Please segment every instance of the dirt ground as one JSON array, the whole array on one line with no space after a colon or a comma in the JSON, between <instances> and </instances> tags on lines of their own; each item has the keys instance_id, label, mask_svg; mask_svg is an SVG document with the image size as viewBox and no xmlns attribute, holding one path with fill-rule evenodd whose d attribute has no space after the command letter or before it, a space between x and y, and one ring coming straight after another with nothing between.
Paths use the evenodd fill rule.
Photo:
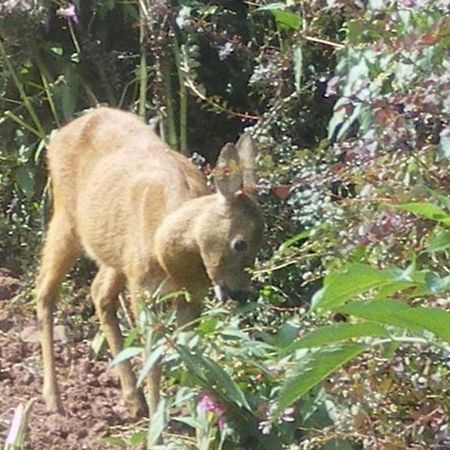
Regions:
<instances>
[{"instance_id":1,"label":"dirt ground","mask_svg":"<svg viewBox=\"0 0 450 450\"><path fill-rule=\"evenodd\" d=\"M88 318L86 322L80 322L81 331L60 323L55 331L58 378L66 416L46 413L41 396L42 375L37 325L32 305L19 301L16 296L20 289L20 280L6 269L0 269L0 447L2 447L8 433L15 408L21 403L25 404L35 398L28 422L29 426L25 449L30 450L46 450L105 449L118 448L101 441L103 436L114 434L114 430L122 430L134 424L128 415L121 398L117 379L108 367L106 358L95 360L90 345L97 328L94 318Z\"/></svg>"}]
</instances>

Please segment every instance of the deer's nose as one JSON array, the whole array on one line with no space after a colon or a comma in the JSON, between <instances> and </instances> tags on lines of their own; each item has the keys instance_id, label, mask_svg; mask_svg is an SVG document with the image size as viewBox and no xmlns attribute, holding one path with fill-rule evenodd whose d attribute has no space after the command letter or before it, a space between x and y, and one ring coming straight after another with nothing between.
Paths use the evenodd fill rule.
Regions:
<instances>
[{"instance_id":1,"label":"deer's nose","mask_svg":"<svg viewBox=\"0 0 450 450\"><path fill-rule=\"evenodd\" d=\"M238 290L232 291L226 286L222 284L214 286L214 290L217 298L222 301L227 301L225 300L231 299L238 302L243 302L247 299L248 295L248 291L244 290Z\"/></svg>"}]
</instances>

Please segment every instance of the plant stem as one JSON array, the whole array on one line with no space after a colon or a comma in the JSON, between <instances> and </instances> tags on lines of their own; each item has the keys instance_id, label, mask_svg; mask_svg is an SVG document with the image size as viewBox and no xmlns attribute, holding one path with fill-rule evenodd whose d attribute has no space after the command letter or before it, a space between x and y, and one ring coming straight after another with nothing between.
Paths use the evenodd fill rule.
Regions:
<instances>
[{"instance_id":1,"label":"plant stem","mask_svg":"<svg viewBox=\"0 0 450 450\"><path fill-rule=\"evenodd\" d=\"M147 13L146 6L142 0L139 3L140 20L139 33L140 52L139 75L139 89L138 114L145 119L146 111L146 102L148 81L147 58L146 48L148 35L147 18Z\"/></svg>"},{"instance_id":2,"label":"plant stem","mask_svg":"<svg viewBox=\"0 0 450 450\"><path fill-rule=\"evenodd\" d=\"M174 52L179 84L179 144L180 152L186 156L190 156L187 147L187 105L188 101L187 90L185 83L185 78L184 71L187 68L182 66L182 61L180 57L180 51L184 56L185 50L184 46L179 46L178 40L176 34L174 34ZM187 57L182 59L186 61Z\"/></svg>"},{"instance_id":3,"label":"plant stem","mask_svg":"<svg viewBox=\"0 0 450 450\"><path fill-rule=\"evenodd\" d=\"M37 135L42 139L44 139L46 135L43 127L33 106L30 101L28 96L25 91L23 85L18 78L9 60L9 58L4 47L1 38L0 41L0 53L5 65L11 76L15 84L23 103L35 125L37 131Z\"/></svg>"},{"instance_id":4,"label":"plant stem","mask_svg":"<svg viewBox=\"0 0 450 450\"><path fill-rule=\"evenodd\" d=\"M172 61L170 53L163 52L159 57L159 68L162 79L164 103L165 101L166 117L167 141L172 148L179 149L178 137L176 127L175 114L175 110L173 102L173 92L171 76L172 74Z\"/></svg>"},{"instance_id":5,"label":"plant stem","mask_svg":"<svg viewBox=\"0 0 450 450\"><path fill-rule=\"evenodd\" d=\"M19 125L26 129L36 136L40 139L45 139L45 134L43 138L40 132L28 124L10 110L4 112L4 117L11 119Z\"/></svg>"}]
</instances>

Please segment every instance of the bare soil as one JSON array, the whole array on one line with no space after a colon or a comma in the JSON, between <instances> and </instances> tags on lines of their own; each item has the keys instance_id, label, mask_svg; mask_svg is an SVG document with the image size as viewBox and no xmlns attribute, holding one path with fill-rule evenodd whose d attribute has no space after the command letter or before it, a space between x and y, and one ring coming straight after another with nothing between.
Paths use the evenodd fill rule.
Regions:
<instances>
[{"instance_id":1,"label":"bare soil","mask_svg":"<svg viewBox=\"0 0 450 450\"><path fill-rule=\"evenodd\" d=\"M133 424L120 397L118 380L108 365L106 358L95 359L89 345L98 327L92 315L85 320L74 321L60 320L55 332L58 378L65 411L65 415L46 412L41 396L42 376L40 350L37 325L33 306L17 300L20 284L20 279L7 269L0 269L0 448L8 435L15 408L34 399L28 422L28 433L25 445L26 450L60 450L93 449L97 450L117 448L102 441L102 437L109 435L116 430L125 429ZM59 317L64 317L66 311L63 310Z\"/></svg>"}]
</instances>

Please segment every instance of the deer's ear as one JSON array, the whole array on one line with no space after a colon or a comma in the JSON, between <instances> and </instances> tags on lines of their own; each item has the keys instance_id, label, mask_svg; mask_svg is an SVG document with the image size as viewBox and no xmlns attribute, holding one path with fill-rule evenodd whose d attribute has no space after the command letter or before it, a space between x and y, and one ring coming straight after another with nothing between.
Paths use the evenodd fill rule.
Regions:
<instances>
[{"instance_id":1,"label":"deer's ear","mask_svg":"<svg viewBox=\"0 0 450 450\"><path fill-rule=\"evenodd\" d=\"M243 180L243 184L245 188L249 188L249 192L257 186L256 167L256 160L257 150L254 141L249 133L243 133L239 139L236 145L239 158L239 164L242 172Z\"/></svg>"},{"instance_id":2,"label":"deer's ear","mask_svg":"<svg viewBox=\"0 0 450 450\"><path fill-rule=\"evenodd\" d=\"M228 143L222 149L220 153L214 173L214 178L216 187L219 193L221 193L225 198L229 198L233 197L235 193L242 189L243 185L243 173L240 167L240 159L238 155L238 150L234 144Z\"/></svg>"}]
</instances>

